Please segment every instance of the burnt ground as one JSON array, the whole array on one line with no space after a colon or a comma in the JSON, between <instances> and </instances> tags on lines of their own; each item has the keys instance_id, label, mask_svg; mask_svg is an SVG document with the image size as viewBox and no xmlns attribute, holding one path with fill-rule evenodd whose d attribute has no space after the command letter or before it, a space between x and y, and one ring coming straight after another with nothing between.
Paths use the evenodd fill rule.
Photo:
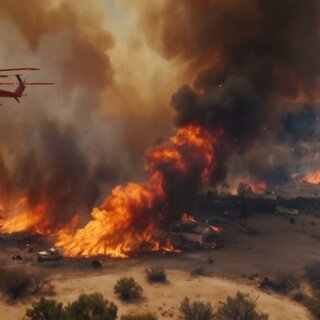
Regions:
<instances>
[{"instance_id":1,"label":"burnt ground","mask_svg":"<svg viewBox=\"0 0 320 320\"><path fill-rule=\"evenodd\" d=\"M257 288L261 278L272 275L278 270L293 271L302 276L303 266L311 261L319 259L320 245L320 218L312 214L301 214L292 221L287 217L275 215L273 212L263 213L252 212L247 218L236 219L228 214L216 216L214 220L223 227L222 237L226 246L220 250L186 252L179 254L146 254L126 259L113 259L105 257L98 257L103 263L103 268L95 269L91 266L93 258L65 259L61 261L40 263L36 261L36 252L50 247L55 239L49 237L27 236L23 234L9 235L2 235L0 242L0 260L2 266L25 268L33 272L45 272L50 275L54 288L53 297L64 302L73 300L81 293L100 291L110 300L115 301L119 307L119 313L149 310L155 313L162 319L177 317L179 303L186 296L195 299L202 299L216 305L219 300L224 300L226 296L235 294L238 290L249 293L254 297L258 297L258 307L265 312L270 314L270 319L307 319L311 317L305 309L288 298L269 292L262 292ZM113 285L122 276L132 276L143 286L145 298L135 303L125 304L119 301L113 292ZM27 306L38 296L21 299L17 302L1 300L0 307L0 319L21 319ZM144 269L151 265L160 265L166 267L169 283L164 285L151 285L144 279ZM203 265L206 271L206 277L190 277L190 271L194 265ZM23 257L23 261L12 261L11 256L18 253ZM209 256L215 260L213 264L208 263Z\"/></svg>"}]
</instances>

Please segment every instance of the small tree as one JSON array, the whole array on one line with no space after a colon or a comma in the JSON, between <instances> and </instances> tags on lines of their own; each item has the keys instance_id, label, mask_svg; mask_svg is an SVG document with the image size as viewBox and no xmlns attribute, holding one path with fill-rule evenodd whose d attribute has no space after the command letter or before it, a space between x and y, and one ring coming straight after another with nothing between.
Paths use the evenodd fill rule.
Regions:
<instances>
[{"instance_id":1,"label":"small tree","mask_svg":"<svg viewBox=\"0 0 320 320\"><path fill-rule=\"evenodd\" d=\"M189 298L186 297L181 303L180 306L180 317L178 317L182 320L210 320L214 319L214 314L213 309L210 303L204 303L200 301L194 301L190 302Z\"/></svg>"},{"instance_id":2,"label":"small tree","mask_svg":"<svg viewBox=\"0 0 320 320\"><path fill-rule=\"evenodd\" d=\"M124 278L119 279L116 284L114 288L114 292L122 299L126 300L138 298L142 296L143 289L142 288L132 277L128 278L126 277L122 277Z\"/></svg>"},{"instance_id":3,"label":"small tree","mask_svg":"<svg viewBox=\"0 0 320 320\"><path fill-rule=\"evenodd\" d=\"M43 287L47 285L51 290L50 281L46 273L39 273L33 274L29 273L23 268L11 268L9 269L0 269L0 290L2 294L7 296L12 299L16 299L24 295L29 294L33 294L37 293L43 289Z\"/></svg>"},{"instance_id":4,"label":"small tree","mask_svg":"<svg viewBox=\"0 0 320 320\"><path fill-rule=\"evenodd\" d=\"M233 319L240 320L267 320L269 315L263 314L259 314L256 310L256 301L253 301L249 296L249 295L238 292L235 298L229 297L227 298L226 302L221 302L218 310L215 315L215 320L235 320Z\"/></svg>"},{"instance_id":5,"label":"small tree","mask_svg":"<svg viewBox=\"0 0 320 320\"><path fill-rule=\"evenodd\" d=\"M163 267L157 266L152 266L154 267L147 268L145 271L146 276L148 281L153 282L166 282L167 279L166 274L166 273Z\"/></svg>"},{"instance_id":6,"label":"small tree","mask_svg":"<svg viewBox=\"0 0 320 320\"><path fill-rule=\"evenodd\" d=\"M143 314L129 315L125 315L121 316L121 320L157 320L157 317L154 315L150 313L145 313Z\"/></svg>"},{"instance_id":7,"label":"small tree","mask_svg":"<svg viewBox=\"0 0 320 320\"><path fill-rule=\"evenodd\" d=\"M47 273L42 272L38 272L36 273L31 275L32 283L31 294L35 294L41 292L45 287L50 290L53 286L51 284L51 280L48 275Z\"/></svg>"},{"instance_id":8,"label":"small tree","mask_svg":"<svg viewBox=\"0 0 320 320\"><path fill-rule=\"evenodd\" d=\"M27 319L34 320L64 320L63 310L62 303L59 303L55 300L53 300L42 298L37 302L33 302L32 304L32 308L28 308L26 312L26 315Z\"/></svg>"},{"instance_id":9,"label":"small tree","mask_svg":"<svg viewBox=\"0 0 320 320\"><path fill-rule=\"evenodd\" d=\"M0 280L0 289L3 294L6 295L12 299L16 299L32 291L32 277L23 269L17 269L7 270L3 269L0 271L1 275Z\"/></svg>"},{"instance_id":10,"label":"small tree","mask_svg":"<svg viewBox=\"0 0 320 320\"><path fill-rule=\"evenodd\" d=\"M309 264L304 267L304 273L307 280L312 288L316 289L320 289L320 261L315 261Z\"/></svg>"}]
</instances>

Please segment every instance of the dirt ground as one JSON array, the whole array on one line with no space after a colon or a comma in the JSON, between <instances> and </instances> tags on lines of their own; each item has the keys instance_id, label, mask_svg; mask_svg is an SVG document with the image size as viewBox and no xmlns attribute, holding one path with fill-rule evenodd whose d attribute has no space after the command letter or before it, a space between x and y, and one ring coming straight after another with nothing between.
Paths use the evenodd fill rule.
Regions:
<instances>
[{"instance_id":1,"label":"dirt ground","mask_svg":"<svg viewBox=\"0 0 320 320\"><path fill-rule=\"evenodd\" d=\"M257 300L258 309L269 314L271 320L301 320L312 319L311 315L300 305L285 297L269 292L262 292L257 287L259 280L265 276L272 276L276 270L289 270L301 275L303 266L308 262L319 259L320 245L320 218L307 215L297 217L295 223L291 224L287 218L280 216L259 214L247 219L242 225L238 222L230 222L224 227L225 248L219 250L177 254L156 254L126 259L118 259L102 258L105 267L98 269L93 269L91 265L92 259L65 259L61 262L39 263L35 261L35 253L28 253L25 246L27 239L11 238L3 235L0 241L0 257L1 265L9 265L17 264L35 272L44 271L50 274L55 291L49 296L65 303L74 300L82 293L101 292L107 299L115 302L119 308L119 316L125 313L151 311L161 319L176 319L178 315L178 307L184 297L211 302L214 307L229 295L235 295L237 291L248 293ZM124 276L132 276L143 287L144 293L143 299L129 303L123 303L114 295L113 288L117 280ZM16 302L0 300L0 319L11 320L22 319L26 308L34 300L38 299L40 295L19 300ZM161 265L167 270L168 284L149 284L144 277L145 268L153 265ZM203 265L208 275L199 277L190 277L190 271L194 265ZM13 262L10 257L19 252L24 258L23 262ZM213 264L208 264L208 257L215 259ZM36 251L44 248L37 246Z\"/></svg>"}]
</instances>

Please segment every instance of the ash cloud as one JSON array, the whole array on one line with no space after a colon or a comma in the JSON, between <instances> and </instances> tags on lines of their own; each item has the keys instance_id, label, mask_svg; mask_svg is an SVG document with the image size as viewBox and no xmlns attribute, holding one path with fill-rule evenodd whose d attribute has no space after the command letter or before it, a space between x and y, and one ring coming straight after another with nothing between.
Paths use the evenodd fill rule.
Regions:
<instances>
[{"instance_id":1,"label":"ash cloud","mask_svg":"<svg viewBox=\"0 0 320 320\"><path fill-rule=\"evenodd\" d=\"M226 179L229 158L240 154L245 169L258 177L274 176L271 180L285 181L288 175L279 174L284 167L286 172L297 166L298 154L287 156L288 163L282 163L281 153L278 149L291 148L290 144L284 137L301 141L312 138L314 131L309 125L315 116L310 109L306 111L297 109L293 102L301 100L313 105L317 97L317 82L320 71L319 2L314 0L301 1L297 0L287 0L283 1L271 0L224 1L216 0L198 2L189 0L182 2L165 1L161 4L140 7L140 25L145 33L150 45L165 58L175 60L188 65L188 73L194 79L172 95L172 105L175 111L175 124L180 127L192 123L197 123L214 133L222 129L224 134L218 155L219 169L211 179L214 185ZM257 155L251 151L259 144L268 146L273 143L274 147L269 149L270 153L265 156L263 165L256 163ZM308 130L302 132L306 125ZM282 144L281 148L275 147Z\"/></svg>"},{"instance_id":2,"label":"ash cloud","mask_svg":"<svg viewBox=\"0 0 320 320\"><path fill-rule=\"evenodd\" d=\"M76 214L81 214L82 220L86 221L93 206L100 200L102 195L115 184L127 178L131 169L126 158L130 158L124 146L122 125L118 119L107 119L102 111L105 105L103 94L114 84L114 71L108 53L115 43L112 35L104 27L105 15L98 1L33 1L32 5L24 1L9 1L5 0L1 2L0 24L3 30L0 57L2 68L28 66L42 68L41 72L25 75L28 79L56 82L53 87L28 88L29 97L24 98L20 106L8 99L3 101L0 120L0 185L1 195L0 203L6 217L20 215L15 206L22 197L27 197L27 206L32 213L38 205L45 204L45 209L37 221L44 231L56 231L69 223Z\"/></svg>"}]
</instances>

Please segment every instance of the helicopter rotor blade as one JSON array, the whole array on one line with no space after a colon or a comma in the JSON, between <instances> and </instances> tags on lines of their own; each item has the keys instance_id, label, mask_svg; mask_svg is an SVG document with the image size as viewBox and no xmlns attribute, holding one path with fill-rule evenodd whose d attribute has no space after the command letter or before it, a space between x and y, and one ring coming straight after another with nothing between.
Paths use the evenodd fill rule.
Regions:
<instances>
[{"instance_id":1,"label":"helicopter rotor blade","mask_svg":"<svg viewBox=\"0 0 320 320\"><path fill-rule=\"evenodd\" d=\"M48 82L26 82L22 84L26 85L54 85L54 83ZM0 86L1 85L16 86L20 84L17 82L18 83L8 82L0 82Z\"/></svg>"},{"instance_id":2,"label":"helicopter rotor blade","mask_svg":"<svg viewBox=\"0 0 320 320\"><path fill-rule=\"evenodd\" d=\"M26 71L37 71L41 69L38 68L12 68L8 69L0 69L0 72L7 71L17 71L21 70Z\"/></svg>"}]
</instances>

